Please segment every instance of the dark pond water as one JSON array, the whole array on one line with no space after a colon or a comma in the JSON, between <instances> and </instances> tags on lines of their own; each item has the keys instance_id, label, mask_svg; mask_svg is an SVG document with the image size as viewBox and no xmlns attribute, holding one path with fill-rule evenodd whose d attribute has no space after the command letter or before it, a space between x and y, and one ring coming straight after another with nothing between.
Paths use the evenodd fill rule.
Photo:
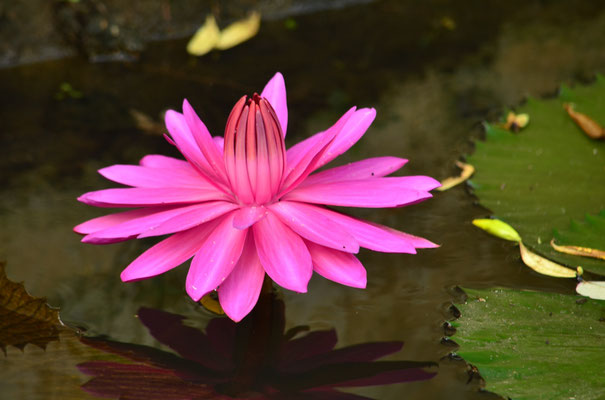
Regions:
<instances>
[{"instance_id":1,"label":"dark pond water","mask_svg":"<svg viewBox=\"0 0 605 400\"><path fill-rule=\"evenodd\" d=\"M197 351L195 346L219 346L224 355L203 360L219 371L226 359L249 374L226 381L211 381L186 389L201 394L209 387L223 393L242 393L265 355L277 351L270 345L248 342L241 337L271 337L274 342L293 339L283 332L302 325L317 339L297 342L308 353L369 343L366 358L342 357L339 368L325 368L319 375L281 382L285 390L320 386L344 380L339 374L349 370L351 378L368 378L343 391L378 399L445 399L484 398L478 379L469 379L465 362L447 357L457 347L445 338L444 322L451 317L450 305L456 298L450 287L510 286L572 293L574 283L535 275L519 261L516 249L473 228L470 220L488 215L462 185L423 203L401 209L355 210L351 213L430 239L442 246L416 255L386 254L362 251L359 257L368 270L368 289L359 290L337 285L315 275L306 295L279 290L279 300L268 298L254 320L237 328L191 302L184 290L186 265L151 280L125 284L119 280L120 271L154 241L144 240L106 246L82 245L71 227L104 211L76 203L76 197L87 191L112 186L95 173L98 168L117 163L136 163L146 153L177 155L157 131L139 129L131 115L134 109L160 123L160 113L188 98L214 134L221 134L229 111L239 96L258 91L277 70L286 77L290 114L288 146L324 128L352 105L376 107L379 116L365 136L339 163L387 154L411 159L404 173L429 175L439 179L455 174L454 161L472 149L471 139L481 137L481 120L493 119L528 96L551 96L560 84L586 81L605 69L605 8L601 2L467 1L463 6L445 1L412 2L385 1L297 15L295 27L284 18L264 22L258 36L235 49L193 60L184 52L186 39L152 43L136 63L93 63L76 58L0 70L1 119L0 260L6 261L8 278L24 283L31 295L45 297L52 306L59 307L64 323L84 330L88 337L101 335L112 341L148 346L170 353L184 337L182 355ZM23 352L10 346L5 357L0 356L0 399L89 398L79 386L91 379L75 368L110 350L113 342L91 342L103 351L93 352L73 339L50 343L46 353L30 345ZM177 332L157 341L176 314L184 317L197 334ZM254 380L278 381L280 369L296 363L297 357L286 352L281 363ZM367 379L386 365L401 369L393 384ZM435 363L423 370L437 374L431 379L414 369L414 362ZM392 364L358 366L377 357ZM65 81L82 96L60 89ZM145 389L145 381L134 380L136 392ZM350 398L330 392L321 399ZM110 378L99 390L111 390Z\"/></svg>"}]
</instances>

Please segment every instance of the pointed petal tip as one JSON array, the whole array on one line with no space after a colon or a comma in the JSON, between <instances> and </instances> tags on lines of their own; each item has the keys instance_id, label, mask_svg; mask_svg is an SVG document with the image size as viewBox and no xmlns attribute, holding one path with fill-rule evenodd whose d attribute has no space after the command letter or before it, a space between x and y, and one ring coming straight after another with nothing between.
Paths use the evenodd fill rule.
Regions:
<instances>
[{"instance_id":1,"label":"pointed petal tip","mask_svg":"<svg viewBox=\"0 0 605 400\"><path fill-rule=\"evenodd\" d=\"M193 301L198 302L199 302L202 297L209 292L204 292L199 290L198 288L191 284L186 284L186 291L187 293Z\"/></svg>"}]
</instances>

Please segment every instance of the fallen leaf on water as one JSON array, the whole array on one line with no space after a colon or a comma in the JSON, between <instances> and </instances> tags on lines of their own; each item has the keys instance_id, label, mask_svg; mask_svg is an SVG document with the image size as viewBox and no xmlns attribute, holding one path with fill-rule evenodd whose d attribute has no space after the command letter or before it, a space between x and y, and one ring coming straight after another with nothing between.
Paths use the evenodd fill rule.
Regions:
<instances>
[{"instance_id":1,"label":"fallen leaf on water","mask_svg":"<svg viewBox=\"0 0 605 400\"><path fill-rule=\"evenodd\" d=\"M23 284L10 281L5 275L5 263L0 263L0 347L6 355L6 347L12 345L22 350L29 342L45 350L48 343L59 339L60 332L65 329L59 317L59 311L48 306L45 299L32 297L26 291Z\"/></svg>"},{"instance_id":2,"label":"fallen leaf on water","mask_svg":"<svg viewBox=\"0 0 605 400\"><path fill-rule=\"evenodd\" d=\"M231 48L248 40L256 35L260 27L261 15L257 12L253 12L247 18L234 22L221 31L219 28L213 15L209 15L204 23L193 36L187 44L187 53L197 56L201 56L209 52L214 49L225 50Z\"/></svg>"},{"instance_id":3,"label":"fallen leaf on water","mask_svg":"<svg viewBox=\"0 0 605 400\"><path fill-rule=\"evenodd\" d=\"M213 313L219 315L224 315L225 313L220 304L217 298L215 293L212 292L207 294L200 299L200 303L204 308Z\"/></svg>"},{"instance_id":4,"label":"fallen leaf on water","mask_svg":"<svg viewBox=\"0 0 605 400\"><path fill-rule=\"evenodd\" d=\"M521 258L526 265L535 271L541 274L553 277L568 278L576 278L576 271L553 262L539 255L532 252L525 247L522 242L519 242Z\"/></svg>"},{"instance_id":5,"label":"fallen leaf on water","mask_svg":"<svg viewBox=\"0 0 605 400\"><path fill-rule=\"evenodd\" d=\"M506 223L500 220L496 219L476 219L472 221L473 225L474 225L499 238L520 243L521 241L521 237L513 227Z\"/></svg>"},{"instance_id":6,"label":"fallen leaf on water","mask_svg":"<svg viewBox=\"0 0 605 400\"><path fill-rule=\"evenodd\" d=\"M563 253L580 256L596 258L600 259L605 260L605 251L602 250L585 247L569 245L556 245L554 237L550 243L553 248L557 251Z\"/></svg>"},{"instance_id":7,"label":"fallen leaf on water","mask_svg":"<svg viewBox=\"0 0 605 400\"><path fill-rule=\"evenodd\" d=\"M439 191L444 191L449 189L465 181L472 176L475 171L475 169L472 165L468 164L458 161L456 161L456 165L462 170L459 176L455 177L449 177L443 180L440 187L435 189Z\"/></svg>"},{"instance_id":8,"label":"fallen leaf on water","mask_svg":"<svg viewBox=\"0 0 605 400\"><path fill-rule=\"evenodd\" d=\"M576 287L576 292L581 295L594 299L601 300L605 300L605 281L581 281Z\"/></svg>"},{"instance_id":9,"label":"fallen leaf on water","mask_svg":"<svg viewBox=\"0 0 605 400\"><path fill-rule=\"evenodd\" d=\"M568 103L564 103L563 107L564 107L568 114L574 121L586 134L588 136L593 139L601 139L605 138L605 129L598 123L588 116L582 113L575 111L572 104Z\"/></svg>"},{"instance_id":10,"label":"fallen leaf on water","mask_svg":"<svg viewBox=\"0 0 605 400\"><path fill-rule=\"evenodd\" d=\"M248 40L256 35L260 27L261 15L257 12L253 12L247 18L234 22L221 31L218 41L215 46L218 50L223 50L231 48L243 42Z\"/></svg>"},{"instance_id":11,"label":"fallen leaf on water","mask_svg":"<svg viewBox=\"0 0 605 400\"><path fill-rule=\"evenodd\" d=\"M525 113L517 114L511 112L507 113L507 119L503 127L509 131L518 132L529 124L529 115Z\"/></svg>"},{"instance_id":12,"label":"fallen leaf on water","mask_svg":"<svg viewBox=\"0 0 605 400\"><path fill-rule=\"evenodd\" d=\"M189 41L186 48L188 53L197 56L203 55L209 52L214 48L220 37L220 31L213 15L209 15L206 19L205 23L200 27Z\"/></svg>"}]
</instances>

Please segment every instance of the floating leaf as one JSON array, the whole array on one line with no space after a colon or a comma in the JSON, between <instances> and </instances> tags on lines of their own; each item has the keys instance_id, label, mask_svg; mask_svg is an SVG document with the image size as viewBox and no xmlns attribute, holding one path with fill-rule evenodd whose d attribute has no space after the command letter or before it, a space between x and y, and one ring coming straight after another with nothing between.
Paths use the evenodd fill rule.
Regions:
<instances>
[{"instance_id":1,"label":"floating leaf","mask_svg":"<svg viewBox=\"0 0 605 400\"><path fill-rule=\"evenodd\" d=\"M129 113L138 129L139 129L145 133L152 135L162 136L166 133L166 129L164 124L158 122L148 115L140 111L134 109L130 109Z\"/></svg>"},{"instance_id":2,"label":"floating leaf","mask_svg":"<svg viewBox=\"0 0 605 400\"><path fill-rule=\"evenodd\" d=\"M593 139L600 139L605 138L605 129L599 124L588 116L582 113L575 111L572 104L566 103L563 105L568 114L584 132L587 136Z\"/></svg>"},{"instance_id":3,"label":"floating leaf","mask_svg":"<svg viewBox=\"0 0 605 400\"><path fill-rule=\"evenodd\" d=\"M459 354L468 362L476 366L486 382L486 389L514 399L605 399L605 380L603 374L605 359L605 303L593 300L578 302L586 299L578 296L504 289L470 290L465 289L469 297L466 303L458 306L461 314L454 339L460 345Z\"/></svg>"},{"instance_id":4,"label":"floating leaf","mask_svg":"<svg viewBox=\"0 0 605 400\"><path fill-rule=\"evenodd\" d=\"M521 242L521 238L516 230L512 227L506 223L500 220L496 219L476 219L472 221L473 225L474 225L497 237L507 240L517 242Z\"/></svg>"},{"instance_id":5,"label":"floating leaf","mask_svg":"<svg viewBox=\"0 0 605 400\"><path fill-rule=\"evenodd\" d=\"M231 48L248 40L256 35L260 27L261 15L257 12L253 12L247 18L234 22L221 31L219 28L213 15L209 15L204 23L193 36L187 44L187 53L198 56L204 55L214 49L225 50Z\"/></svg>"},{"instance_id":6,"label":"floating leaf","mask_svg":"<svg viewBox=\"0 0 605 400\"><path fill-rule=\"evenodd\" d=\"M444 191L449 189L465 181L473 175L475 169L472 165L460 162L461 161L456 161L456 165L462 170L458 177L450 177L443 180L440 187L435 189L439 191Z\"/></svg>"},{"instance_id":7,"label":"floating leaf","mask_svg":"<svg viewBox=\"0 0 605 400\"><path fill-rule=\"evenodd\" d=\"M486 125L486 141L477 141L475 153L466 160L477 168L470 184L481 205L489 209L501 219L515 228L527 248L561 264L574 267L580 264L589 272L605 274L605 264L601 260L584 258L557 252L550 245L554 229L568 226L572 219L582 219L587 212L597 213L605 209L605 142L590 140L587 136L577 134L577 127L561 106L565 102L573 102L580 109L601 123L605 122L605 79L599 77L592 86L569 89L562 87L560 97L541 101L530 98L518 111L531 115L531 123L519 133L514 134L496 125ZM574 243L564 243L557 238L557 244L580 244L585 247L600 249L582 241Z\"/></svg>"},{"instance_id":8,"label":"floating leaf","mask_svg":"<svg viewBox=\"0 0 605 400\"><path fill-rule=\"evenodd\" d=\"M31 297L26 291L23 284L12 282L5 276L5 265L0 262L0 347L6 355L7 346L14 346L22 350L29 342L45 350L48 343L59 339L59 334L64 328L60 320L58 310L50 308L44 299Z\"/></svg>"},{"instance_id":9,"label":"floating leaf","mask_svg":"<svg viewBox=\"0 0 605 400\"><path fill-rule=\"evenodd\" d=\"M580 281L576 287L576 292L581 295L594 299L605 300L605 281Z\"/></svg>"},{"instance_id":10,"label":"floating leaf","mask_svg":"<svg viewBox=\"0 0 605 400\"><path fill-rule=\"evenodd\" d=\"M248 40L256 35L260 27L261 15L257 12L253 12L246 18L242 20L234 22L221 31L219 39L215 46L218 50L223 50L231 48Z\"/></svg>"},{"instance_id":11,"label":"floating leaf","mask_svg":"<svg viewBox=\"0 0 605 400\"><path fill-rule=\"evenodd\" d=\"M206 54L215 48L220 36L220 31L213 15L209 15L206 19L205 23L200 27L189 41L187 45L187 52L192 55L199 56Z\"/></svg>"},{"instance_id":12,"label":"floating leaf","mask_svg":"<svg viewBox=\"0 0 605 400\"><path fill-rule=\"evenodd\" d=\"M576 271L553 262L539 255L532 252L525 247L522 242L519 242L521 256L524 263L533 270L541 274L553 277L566 278L576 278Z\"/></svg>"}]
</instances>

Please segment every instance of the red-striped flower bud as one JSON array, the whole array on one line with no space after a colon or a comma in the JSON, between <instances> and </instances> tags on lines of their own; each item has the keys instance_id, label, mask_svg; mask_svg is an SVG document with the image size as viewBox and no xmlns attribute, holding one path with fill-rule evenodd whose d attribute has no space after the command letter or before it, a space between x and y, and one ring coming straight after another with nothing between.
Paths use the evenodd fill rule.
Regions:
<instances>
[{"instance_id":1,"label":"red-striped flower bud","mask_svg":"<svg viewBox=\"0 0 605 400\"><path fill-rule=\"evenodd\" d=\"M264 204L272 200L280 188L285 168L285 145L280 124L275 112L269 102L255 93L251 98L244 96L236 104L230 114L225 128L224 155L226 170L233 192L242 204Z\"/></svg>"}]
</instances>

